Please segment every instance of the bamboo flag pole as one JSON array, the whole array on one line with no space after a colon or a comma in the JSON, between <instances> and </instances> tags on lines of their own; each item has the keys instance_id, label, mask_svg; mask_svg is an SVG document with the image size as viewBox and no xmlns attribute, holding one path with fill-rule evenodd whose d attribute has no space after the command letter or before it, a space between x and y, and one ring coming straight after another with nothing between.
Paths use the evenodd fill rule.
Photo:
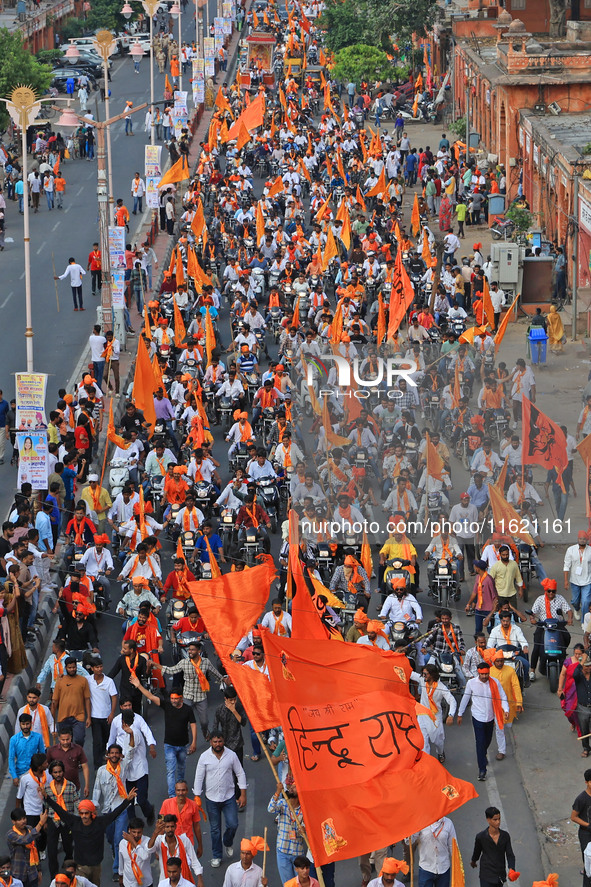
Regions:
<instances>
[{"instance_id":1,"label":"bamboo flag pole","mask_svg":"<svg viewBox=\"0 0 591 887\"><path fill-rule=\"evenodd\" d=\"M268 829L265 825L263 838L264 840L263 856L262 873L262 877L265 878L266 869L267 843L267 837Z\"/></svg>"},{"instance_id":2,"label":"bamboo flag pole","mask_svg":"<svg viewBox=\"0 0 591 887\"><path fill-rule=\"evenodd\" d=\"M54 281L55 288L56 294L57 309L58 313L60 312L59 299L59 295L56 277L56 271L53 250L52 253L52 261Z\"/></svg>"},{"instance_id":3,"label":"bamboo flag pole","mask_svg":"<svg viewBox=\"0 0 591 887\"><path fill-rule=\"evenodd\" d=\"M279 782L276 770L274 766L268 749L264 741L264 737L258 732L255 733L257 737L272 771L277 784L281 784L281 792L292 814L295 823L299 826L299 820L291 802L286 793L283 784ZM321 866L316 866L317 879L321 887L325 887ZM298 829L309 850L310 848L309 841L306 832Z\"/></svg>"}]
</instances>

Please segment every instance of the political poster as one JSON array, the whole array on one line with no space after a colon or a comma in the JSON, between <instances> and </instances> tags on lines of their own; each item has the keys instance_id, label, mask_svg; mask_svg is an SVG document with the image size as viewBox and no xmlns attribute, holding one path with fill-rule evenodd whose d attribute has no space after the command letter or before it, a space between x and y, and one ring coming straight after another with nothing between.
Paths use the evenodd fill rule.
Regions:
<instances>
[{"instance_id":1,"label":"political poster","mask_svg":"<svg viewBox=\"0 0 591 887\"><path fill-rule=\"evenodd\" d=\"M16 393L16 428L20 431L30 431L46 429L48 424L45 412L45 405L47 374L35 373L15 373Z\"/></svg>"},{"instance_id":2,"label":"political poster","mask_svg":"<svg viewBox=\"0 0 591 887\"><path fill-rule=\"evenodd\" d=\"M162 147L158 145L145 145L145 154L144 175L147 177L156 177L161 178L162 174L161 161L161 155Z\"/></svg>"},{"instance_id":3,"label":"political poster","mask_svg":"<svg viewBox=\"0 0 591 887\"><path fill-rule=\"evenodd\" d=\"M112 307L115 309L125 309L125 274L124 270L116 270L111 273L112 285Z\"/></svg>"},{"instance_id":4,"label":"political poster","mask_svg":"<svg viewBox=\"0 0 591 887\"><path fill-rule=\"evenodd\" d=\"M126 267L125 248L125 242L126 228L117 226L109 226L108 231L109 253L112 273L120 269L124 271Z\"/></svg>"},{"instance_id":5,"label":"political poster","mask_svg":"<svg viewBox=\"0 0 591 887\"><path fill-rule=\"evenodd\" d=\"M48 474L48 439L46 431L18 432L16 435L16 444L19 454L18 477L17 482L19 486L24 483L31 483L33 490L47 490Z\"/></svg>"}]
</instances>

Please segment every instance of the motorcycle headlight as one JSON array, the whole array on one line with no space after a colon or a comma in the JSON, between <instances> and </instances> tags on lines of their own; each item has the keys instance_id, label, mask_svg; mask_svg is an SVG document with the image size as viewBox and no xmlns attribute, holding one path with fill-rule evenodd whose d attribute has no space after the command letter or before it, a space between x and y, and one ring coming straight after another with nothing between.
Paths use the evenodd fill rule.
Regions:
<instances>
[{"instance_id":1,"label":"motorcycle headlight","mask_svg":"<svg viewBox=\"0 0 591 887\"><path fill-rule=\"evenodd\" d=\"M451 664L443 663L440 666L441 673L442 672L446 674L452 674L453 672L453 667Z\"/></svg>"}]
</instances>

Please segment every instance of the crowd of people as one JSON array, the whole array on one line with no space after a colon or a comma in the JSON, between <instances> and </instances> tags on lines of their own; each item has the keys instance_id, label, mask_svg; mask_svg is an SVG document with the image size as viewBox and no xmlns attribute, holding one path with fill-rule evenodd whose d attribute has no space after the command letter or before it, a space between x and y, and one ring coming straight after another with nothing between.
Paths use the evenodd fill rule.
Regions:
<instances>
[{"instance_id":1,"label":"crowd of people","mask_svg":"<svg viewBox=\"0 0 591 887\"><path fill-rule=\"evenodd\" d=\"M507 300L476 240L471 255L459 259L466 218L477 227L484 193L507 187L502 167L484 176L443 133L435 149L418 147L399 123L371 135L355 121L324 58L322 94L281 62L301 46L321 50L320 2L294 3L286 22L267 16L267 30L275 35L274 69L282 71L276 94L260 85L250 100L266 97L260 124L242 146L227 135L245 105L238 82L220 86L208 137L199 146L196 170L188 185L166 196L160 225L174 237L173 258L157 291L157 256L148 244L126 253L127 328L138 322L136 367L149 368L148 392L121 390L119 341L97 324L90 337L91 366L72 391L62 390L49 418L50 475L41 500L23 483L0 538L2 679L25 668L27 646L36 645L40 596L50 596L61 627L19 714L7 761L17 796L0 877L36 887L46 866L55 885L100 885L107 838L115 883L150 887L156 861L161 887L203 883L203 853L215 870L228 861L223 886L267 884L267 875L254 859L266 843L256 834L233 846L248 793L247 769L268 754L278 783L267 810L276 821L275 858L282 884L317 887L296 786L281 726L263 736L250 729L251 754L245 757L246 710L206 634L188 583L249 569L271 554L279 574L267 610L232 652L232 659L268 676L260 629L288 638L292 631L289 514L299 522L298 558L315 584L314 602L324 625L343 642L407 652L425 751L446 762L445 727L472 712L477 780L486 781L493 735L499 764L507 756L512 726L536 673L555 677L564 712L588 757L591 714L590 616L591 548L583 530L564 556L564 597L541 561L544 543L535 511L543 504L522 453L522 397L536 402L536 376L522 357L511 368L496 358ZM415 852L421 887L449 885L455 828L446 816L410 837L394 857L390 846L358 859L363 886L392 887ZM498 808L490 806L471 855L483 887L516 878L514 853ZM101 255L95 242L84 266L72 258L61 278L70 277L75 310L83 310L83 278L89 273L93 293L101 288ZM565 426L569 465L545 477L561 521L567 514L576 438ZM159 35L156 60L176 84L190 62L191 50ZM491 500L498 494L519 514L519 535L496 523ZM157 758L165 760L167 798L155 804L149 786ZM574 805L583 854L589 841L587 771L587 790ZM121 649L114 654L103 642L104 619L123 622ZM541 585L531 610L532 643L523 634L525 596L533 583ZM458 603L474 621L474 644L469 643L452 609ZM553 622L561 652L555 661L543 641L547 622ZM131 183L134 213L142 211L143 181L137 172ZM567 655L573 621L580 621L586 640ZM107 416L108 400L126 397L117 427ZM158 708L165 716L162 752L152 731ZM589 404L577 420L576 437L591 433ZM422 587L436 610L426 620L419 599ZM339 878L334 864L321 867L326 887ZM98 445L108 423L109 467ZM116 208L118 224L128 225L129 213L121 199ZM187 756L197 755L193 782L187 781ZM59 573L49 569L59 551L66 561ZM314 118L308 108L321 98L325 108ZM343 365L350 370L351 388L341 386ZM437 238L443 238L444 260L437 266ZM381 83L358 92L379 97ZM207 814L210 854L201 830Z\"/></svg>"}]
</instances>

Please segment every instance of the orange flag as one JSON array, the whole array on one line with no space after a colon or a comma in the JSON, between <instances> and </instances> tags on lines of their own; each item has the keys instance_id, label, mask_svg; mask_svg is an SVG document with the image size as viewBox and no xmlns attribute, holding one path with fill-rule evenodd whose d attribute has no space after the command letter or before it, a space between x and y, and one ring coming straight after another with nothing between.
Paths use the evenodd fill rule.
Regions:
<instances>
[{"instance_id":1,"label":"orange flag","mask_svg":"<svg viewBox=\"0 0 591 887\"><path fill-rule=\"evenodd\" d=\"M323 397L322 416L322 422L327 441L334 447L343 446L349 446L351 442L349 438L339 435L333 431L328 406L328 401L326 396Z\"/></svg>"},{"instance_id":2,"label":"orange flag","mask_svg":"<svg viewBox=\"0 0 591 887\"><path fill-rule=\"evenodd\" d=\"M133 388L133 400L137 408L143 411L146 421L151 425L147 436L152 437L156 418L154 404L154 375L147 347L141 337L138 342Z\"/></svg>"},{"instance_id":3,"label":"orange flag","mask_svg":"<svg viewBox=\"0 0 591 887\"><path fill-rule=\"evenodd\" d=\"M459 340L460 343L468 343L473 344L475 337L486 331L486 325L482 326L478 326L472 327L467 329L460 335Z\"/></svg>"},{"instance_id":4,"label":"orange flag","mask_svg":"<svg viewBox=\"0 0 591 887\"><path fill-rule=\"evenodd\" d=\"M326 199L317 212L315 216L315 221L319 222L322 221L326 214L330 214L330 206L331 194L329 193Z\"/></svg>"},{"instance_id":5,"label":"orange flag","mask_svg":"<svg viewBox=\"0 0 591 887\"><path fill-rule=\"evenodd\" d=\"M261 200L258 200L256 208L256 224L257 246L258 248L260 246L261 242L265 235L265 222L263 213Z\"/></svg>"},{"instance_id":6,"label":"orange flag","mask_svg":"<svg viewBox=\"0 0 591 887\"><path fill-rule=\"evenodd\" d=\"M508 468L508 462L509 456L506 456L503 466L496 481L495 485L500 492L504 495L504 492L507 474Z\"/></svg>"},{"instance_id":7,"label":"orange flag","mask_svg":"<svg viewBox=\"0 0 591 887\"><path fill-rule=\"evenodd\" d=\"M219 132L220 140L223 145L229 140L229 134L227 122L225 118L224 118L220 127Z\"/></svg>"},{"instance_id":8,"label":"orange flag","mask_svg":"<svg viewBox=\"0 0 591 887\"><path fill-rule=\"evenodd\" d=\"M338 255L338 250L331 227L329 226L323 258L323 271L326 271L332 259L333 258Z\"/></svg>"},{"instance_id":9,"label":"orange flag","mask_svg":"<svg viewBox=\"0 0 591 887\"><path fill-rule=\"evenodd\" d=\"M459 365L456 361L454 376L454 383L452 395L453 403L454 408L458 408L460 403L461 395L461 388L459 378Z\"/></svg>"},{"instance_id":10,"label":"orange flag","mask_svg":"<svg viewBox=\"0 0 591 887\"><path fill-rule=\"evenodd\" d=\"M131 445L131 441L127 441L122 437L116 433L114 422L112 398L109 403L109 417L107 431L107 439L116 446L122 449L128 449Z\"/></svg>"},{"instance_id":11,"label":"orange flag","mask_svg":"<svg viewBox=\"0 0 591 887\"><path fill-rule=\"evenodd\" d=\"M154 380L154 391L158 391L161 387L166 395L163 378L162 372L158 358L158 354L154 354L151 362Z\"/></svg>"},{"instance_id":12,"label":"orange flag","mask_svg":"<svg viewBox=\"0 0 591 887\"><path fill-rule=\"evenodd\" d=\"M350 249L352 232L351 227L350 216L346 202L343 200L340 205L336 214L336 219L343 222L341 233L341 239L348 251Z\"/></svg>"},{"instance_id":13,"label":"orange flag","mask_svg":"<svg viewBox=\"0 0 591 887\"><path fill-rule=\"evenodd\" d=\"M186 337L186 331L181 312L174 298L173 299L174 320L175 340L175 347L180 348Z\"/></svg>"},{"instance_id":14,"label":"orange flag","mask_svg":"<svg viewBox=\"0 0 591 887\"><path fill-rule=\"evenodd\" d=\"M236 150L239 152L250 140L250 134L243 122L241 122L238 136L236 146Z\"/></svg>"},{"instance_id":15,"label":"orange flag","mask_svg":"<svg viewBox=\"0 0 591 887\"><path fill-rule=\"evenodd\" d=\"M378 196L384 193L386 189L385 168L382 168L378 181L371 190L367 192L365 196L368 197Z\"/></svg>"},{"instance_id":16,"label":"orange flag","mask_svg":"<svg viewBox=\"0 0 591 887\"><path fill-rule=\"evenodd\" d=\"M412 213L411 214L411 232L414 237L418 236L420 229L420 215L418 199L418 195L415 191Z\"/></svg>"},{"instance_id":17,"label":"orange flag","mask_svg":"<svg viewBox=\"0 0 591 887\"><path fill-rule=\"evenodd\" d=\"M218 90L214 104L221 110L224 110L232 114L231 107L227 99L224 95L222 91L221 85Z\"/></svg>"},{"instance_id":18,"label":"orange flag","mask_svg":"<svg viewBox=\"0 0 591 887\"><path fill-rule=\"evenodd\" d=\"M522 393L522 459L523 465L537 464L547 469L555 468L557 476L557 482L562 485L562 475L568 464L566 437L560 426L537 408L526 396Z\"/></svg>"},{"instance_id":19,"label":"orange flag","mask_svg":"<svg viewBox=\"0 0 591 887\"><path fill-rule=\"evenodd\" d=\"M316 865L348 859L397 841L453 811L477 795L473 785L453 777L433 756L422 754L423 738L415 716L415 700L410 694L404 669L394 667L392 654L383 656L373 648L360 645L281 638L264 632L263 641L267 663L306 826L306 832ZM391 815L384 818L379 798L387 798Z\"/></svg>"},{"instance_id":20,"label":"orange flag","mask_svg":"<svg viewBox=\"0 0 591 887\"><path fill-rule=\"evenodd\" d=\"M584 486L585 492L586 516L591 519L591 483L590 479L591 475L591 434L589 434L578 444L576 448L585 464L586 476L586 482Z\"/></svg>"},{"instance_id":21,"label":"orange flag","mask_svg":"<svg viewBox=\"0 0 591 887\"><path fill-rule=\"evenodd\" d=\"M491 329L494 330L495 328L494 309L492 303L488 281L485 274L484 279L482 300L483 302L484 315Z\"/></svg>"},{"instance_id":22,"label":"orange flag","mask_svg":"<svg viewBox=\"0 0 591 887\"><path fill-rule=\"evenodd\" d=\"M358 203L365 212L367 209L362 193L358 183L356 191L356 199L357 205Z\"/></svg>"},{"instance_id":23,"label":"orange flag","mask_svg":"<svg viewBox=\"0 0 591 887\"><path fill-rule=\"evenodd\" d=\"M172 85L168 77L168 75L166 72L165 77L165 91L166 91L172 95L173 94L173 90Z\"/></svg>"},{"instance_id":24,"label":"orange flag","mask_svg":"<svg viewBox=\"0 0 591 887\"><path fill-rule=\"evenodd\" d=\"M534 542L530 534L526 532L519 532L521 522L519 514L514 509L506 500L503 493L498 489L496 485L488 484L489 498L495 524L497 529L506 528L510 526L516 530L511 532L511 536L515 536L530 545L534 545Z\"/></svg>"},{"instance_id":25,"label":"orange flag","mask_svg":"<svg viewBox=\"0 0 591 887\"><path fill-rule=\"evenodd\" d=\"M206 340L207 367L211 364L212 354L215 348L216 342L215 333L209 307L207 305L206 310L205 324Z\"/></svg>"},{"instance_id":26,"label":"orange flag","mask_svg":"<svg viewBox=\"0 0 591 887\"><path fill-rule=\"evenodd\" d=\"M202 234L205 226L205 220L203 206L201 199L200 198L195 214L191 223L191 229L197 241L198 241ZM189 273L188 267L187 272Z\"/></svg>"},{"instance_id":27,"label":"orange flag","mask_svg":"<svg viewBox=\"0 0 591 887\"><path fill-rule=\"evenodd\" d=\"M263 124L264 118L264 98L260 93L245 109L230 129L228 134L230 140L237 139L242 124L250 132Z\"/></svg>"},{"instance_id":28,"label":"orange flag","mask_svg":"<svg viewBox=\"0 0 591 887\"><path fill-rule=\"evenodd\" d=\"M179 247L177 247L176 277L176 282L177 286L184 284L185 280L184 269Z\"/></svg>"},{"instance_id":29,"label":"orange flag","mask_svg":"<svg viewBox=\"0 0 591 887\"><path fill-rule=\"evenodd\" d=\"M158 184L158 188L161 188L166 185L183 181L185 179L189 178L190 174L187 159L183 154L176 163L172 165L168 171L161 179Z\"/></svg>"},{"instance_id":30,"label":"orange flag","mask_svg":"<svg viewBox=\"0 0 591 887\"><path fill-rule=\"evenodd\" d=\"M305 581L300 562L297 566L292 566L292 575L295 581L296 593L292 601L292 637L311 640L325 640L329 639L329 633L322 622L318 611L313 601ZM299 561L297 556L299 549L295 549L295 559Z\"/></svg>"},{"instance_id":31,"label":"orange flag","mask_svg":"<svg viewBox=\"0 0 591 887\"><path fill-rule=\"evenodd\" d=\"M444 462L443 460L432 443L428 432L425 433L426 441L426 469L427 475L438 480L442 480L442 475L444 468Z\"/></svg>"},{"instance_id":32,"label":"orange flag","mask_svg":"<svg viewBox=\"0 0 591 887\"><path fill-rule=\"evenodd\" d=\"M369 544L366 531L364 528L363 535L363 540L361 550L361 557L360 555L361 564L365 570L370 580L373 572L373 563L370 544Z\"/></svg>"},{"instance_id":33,"label":"orange flag","mask_svg":"<svg viewBox=\"0 0 591 887\"><path fill-rule=\"evenodd\" d=\"M393 338L397 332L414 298L414 289L407 272L402 262L402 251L398 249L396 255L394 266L393 284L390 295L389 318L387 334L388 339Z\"/></svg>"},{"instance_id":34,"label":"orange flag","mask_svg":"<svg viewBox=\"0 0 591 887\"><path fill-rule=\"evenodd\" d=\"M60 155L58 155L56 162L53 167L53 171L55 176L59 176L60 164Z\"/></svg>"},{"instance_id":35,"label":"orange flag","mask_svg":"<svg viewBox=\"0 0 591 887\"><path fill-rule=\"evenodd\" d=\"M465 875L463 863L458 844L455 836L452 840L451 867L451 872L450 887L465 887Z\"/></svg>"},{"instance_id":36,"label":"orange flag","mask_svg":"<svg viewBox=\"0 0 591 887\"><path fill-rule=\"evenodd\" d=\"M259 20L257 14L253 10L253 25L254 29L258 29L259 27Z\"/></svg>"},{"instance_id":37,"label":"orange flag","mask_svg":"<svg viewBox=\"0 0 591 887\"><path fill-rule=\"evenodd\" d=\"M267 197L270 198L274 197L275 195L284 192L284 186L282 180L280 176L278 176L273 183L271 187L268 192Z\"/></svg>"},{"instance_id":38,"label":"orange flag","mask_svg":"<svg viewBox=\"0 0 591 887\"><path fill-rule=\"evenodd\" d=\"M514 309L519 298L519 294L518 294L509 308L500 321L498 329L495 338L495 353L498 352L508 324L512 317Z\"/></svg>"}]
</instances>

